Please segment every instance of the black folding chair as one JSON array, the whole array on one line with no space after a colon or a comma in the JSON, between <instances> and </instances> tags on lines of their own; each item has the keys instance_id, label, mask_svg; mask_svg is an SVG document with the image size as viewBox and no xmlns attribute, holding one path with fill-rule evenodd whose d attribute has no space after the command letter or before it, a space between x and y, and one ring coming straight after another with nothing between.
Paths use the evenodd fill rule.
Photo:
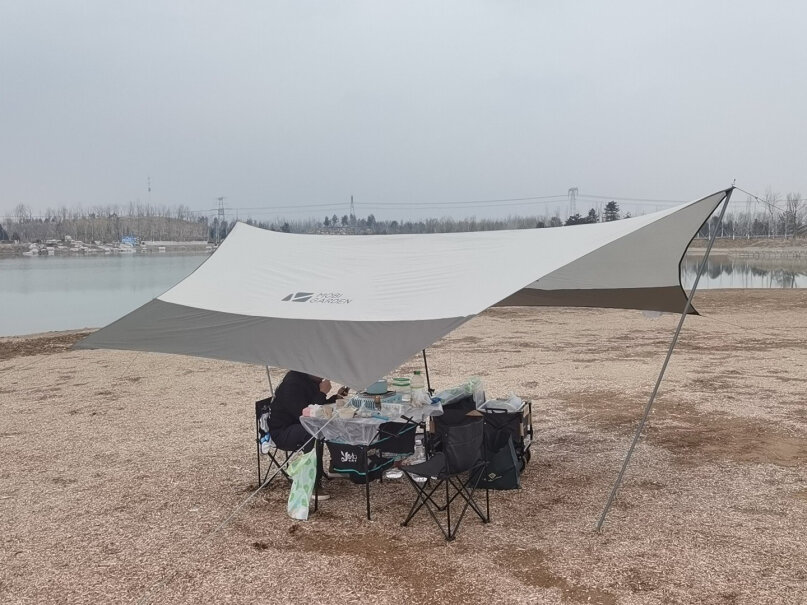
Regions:
<instances>
[{"instance_id":1,"label":"black folding chair","mask_svg":"<svg viewBox=\"0 0 807 605\"><path fill-rule=\"evenodd\" d=\"M474 499L474 494L485 467L483 452L483 419L478 416L466 416L450 421L439 416L434 418L437 441L440 450L423 463L401 467L416 492L416 499L402 525L406 527L424 505L448 542L455 538L465 514L470 507L485 524L490 521L489 498L486 489L486 509L484 513ZM451 505L458 497L464 502L456 522L452 526ZM442 486L445 493L445 502L438 504L434 496ZM438 517L438 513L446 513L445 527ZM421 486L414 477L427 478Z\"/></svg>"},{"instance_id":2,"label":"black folding chair","mask_svg":"<svg viewBox=\"0 0 807 605\"><path fill-rule=\"evenodd\" d=\"M290 457L290 452L278 448L269 435L267 422L269 417L271 403L273 398L269 397L255 402L256 449L257 466L258 486L262 485L274 468L279 470L290 483L291 479L283 466L287 462ZM261 457L266 455L269 459L268 467L263 475L262 473L261 466ZM285 458L283 463L279 462L280 452L283 452Z\"/></svg>"}]
</instances>

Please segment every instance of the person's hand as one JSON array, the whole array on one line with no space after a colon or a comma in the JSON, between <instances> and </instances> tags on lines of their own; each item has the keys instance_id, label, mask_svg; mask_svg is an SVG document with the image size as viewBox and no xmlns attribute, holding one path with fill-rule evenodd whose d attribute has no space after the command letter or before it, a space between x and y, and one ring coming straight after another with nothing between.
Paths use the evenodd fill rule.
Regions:
<instances>
[{"instance_id":1,"label":"person's hand","mask_svg":"<svg viewBox=\"0 0 807 605\"><path fill-rule=\"evenodd\" d=\"M345 386L344 386L339 389L337 393L338 397L342 398L346 397L349 392L349 387Z\"/></svg>"},{"instance_id":2,"label":"person's hand","mask_svg":"<svg viewBox=\"0 0 807 605\"><path fill-rule=\"evenodd\" d=\"M326 395L328 394L332 387L330 380L326 378L321 381L319 387L320 391Z\"/></svg>"}]
</instances>

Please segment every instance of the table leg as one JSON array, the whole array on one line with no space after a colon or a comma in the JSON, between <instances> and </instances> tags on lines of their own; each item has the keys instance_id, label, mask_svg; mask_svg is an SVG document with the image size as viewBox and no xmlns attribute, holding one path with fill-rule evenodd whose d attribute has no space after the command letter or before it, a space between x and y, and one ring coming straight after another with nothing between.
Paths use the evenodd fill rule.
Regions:
<instances>
[{"instance_id":1,"label":"table leg","mask_svg":"<svg viewBox=\"0 0 807 605\"><path fill-rule=\"evenodd\" d=\"M316 464L316 472L314 490L314 512L318 511L318 493L321 483L323 475L323 441L319 439L315 440Z\"/></svg>"}]
</instances>

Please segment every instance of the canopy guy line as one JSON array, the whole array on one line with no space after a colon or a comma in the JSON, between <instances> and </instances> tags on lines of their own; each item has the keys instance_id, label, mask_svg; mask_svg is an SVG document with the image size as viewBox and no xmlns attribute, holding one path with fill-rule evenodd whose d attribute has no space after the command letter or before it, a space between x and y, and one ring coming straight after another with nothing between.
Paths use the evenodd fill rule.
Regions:
<instances>
[{"instance_id":1,"label":"canopy guy line","mask_svg":"<svg viewBox=\"0 0 807 605\"><path fill-rule=\"evenodd\" d=\"M33 360L29 362L29 363L18 368L13 366L8 368L3 369L4 372L8 372L12 370L23 371L45 360L45 356L41 357Z\"/></svg>"},{"instance_id":2,"label":"canopy guy line","mask_svg":"<svg viewBox=\"0 0 807 605\"><path fill-rule=\"evenodd\" d=\"M206 543L210 540L229 524L245 506L289 464L315 437L312 435L302 446L291 454L288 459L278 466L278 469L242 501L219 525L204 536L196 540L193 545L202 545ZM179 573L180 569L178 568L165 579L156 583L147 589L146 593L138 601L138 605L146 605L154 595L155 588L159 592L167 586ZM320 430L329 424L329 423L338 416L334 416L321 426Z\"/></svg>"},{"instance_id":3,"label":"canopy guy line","mask_svg":"<svg viewBox=\"0 0 807 605\"><path fill-rule=\"evenodd\" d=\"M717 228L712 234L692 288L688 296L675 332L653 390L645 407L644 412L636 431L619 473L595 529L601 531L607 515L618 491L634 450L642 433L652 408L661 383L680 334L681 329L689 311L692 307L692 302L701 276L705 270L711 250L717 235ZM725 214L734 187L727 190L717 224L721 223Z\"/></svg>"},{"instance_id":4,"label":"canopy guy line","mask_svg":"<svg viewBox=\"0 0 807 605\"><path fill-rule=\"evenodd\" d=\"M736 328L741 331L747 331L773 338L781 339L782 335L741 325L719 319L709 314L705 314L701 312L700 315L705 319ZM807 326L793 326L787 330L789 334L796 330L807 330Z\"/></svg>"},{"instance_id":5,"label":"canopy guy line","mask_svg":"<svg viewBox=\"0 0 807 605\"><path fill-rule=\"evenodd\" d=\"M12 367L1 370L7 372L13 369L17 371L24 371L33 366L46 360L48 356L47 355L43 355L38 358L33 360L29 363L20 367ZM137 351L137 353L133 356L131 360L119 377L118 376L117 380L121 380L125 378L134 362L142 351Z\"/></svg>"},{"instance_id":6,"label":"canopy guy line","mask_svg":"<svg viewBox=\"0 0 807 605\"><path fill-rule=\"evenodd\" d=\"M129 373L129 371L142 352L143 351L137 351L135 355L132 358L129 363L124 370L124 372L118 377L118 381L124 379Z\"/></svg>"},{"instance_id":7,"label":"canopy guy line","mask_svg":"<svg viewBox=\"0 0 807 605\"><path fill-rule=\"evenodd\" d=\"M787 210L782 209L775 205L762 198L739 187L734 187L739 191L745 193L754 199L754 201L758 202L780 213L780 214L784 214Z\"/></svg>"}]
</instances>

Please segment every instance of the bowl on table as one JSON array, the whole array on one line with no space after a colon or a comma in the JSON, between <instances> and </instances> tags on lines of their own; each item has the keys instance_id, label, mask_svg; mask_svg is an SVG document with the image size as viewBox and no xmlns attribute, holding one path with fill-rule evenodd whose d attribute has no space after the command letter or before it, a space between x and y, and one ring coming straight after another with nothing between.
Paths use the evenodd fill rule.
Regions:
<instances>
[{"instance_id":1,"label":"bowl on table","mask_svg":"<svg viewBox=\"0 0 807 605\"><path fill-rule=\"evenodd\" d=\"M388 393L388 386L386 380L379 380L368 387L365 391L367 394L374 395L382 395Z\"/></svg>"}]
</instances>

